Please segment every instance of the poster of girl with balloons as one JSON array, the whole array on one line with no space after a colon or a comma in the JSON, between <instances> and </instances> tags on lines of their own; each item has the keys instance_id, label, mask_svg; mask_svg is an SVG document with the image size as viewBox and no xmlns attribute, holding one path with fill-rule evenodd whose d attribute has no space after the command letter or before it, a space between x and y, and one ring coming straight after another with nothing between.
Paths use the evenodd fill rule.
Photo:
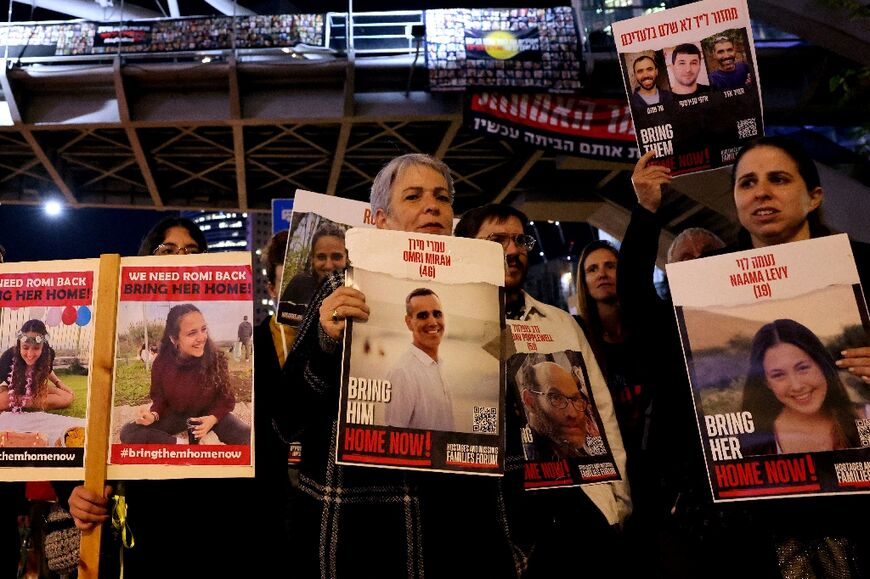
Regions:
<instances>
[{"instance_id":1,"label":"poster of girl with balloons","mask_svg":"<svg viewBox=\"0 0 870 579\"><path fill-rule=\"evenodd\" d=\"M43 480L46 476L45 469L50 467L53 480L81 479L84 461L85 423L94 333L93 310L99 260L68 260L53 262L8 263L0 265L0 480Z\"/></svg>"}]
</instances>

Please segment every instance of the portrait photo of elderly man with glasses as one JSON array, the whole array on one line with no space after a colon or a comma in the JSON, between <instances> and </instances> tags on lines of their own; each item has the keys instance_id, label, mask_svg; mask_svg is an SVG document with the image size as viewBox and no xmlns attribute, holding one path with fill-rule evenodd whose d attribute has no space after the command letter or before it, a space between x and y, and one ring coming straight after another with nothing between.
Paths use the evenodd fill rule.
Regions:
<instances>
[{"instance_id":1,"label":"portrait photo of elderly man with glasses","mask_svg":"<svg viewBox=\"0 0 870 579\"><path fill-rule=\"evenodd\" d=\"M524 448L527 460L543 461L574 457L586 457L599 453L592 448L599 448L598 444L590 444L590 437L601 437L584 383L580 369L569 365L564 366L542 355L533 355L526 356L516 375L516 384L532 436L531 441L525 441Z\"/></svg>"}]
</instances>

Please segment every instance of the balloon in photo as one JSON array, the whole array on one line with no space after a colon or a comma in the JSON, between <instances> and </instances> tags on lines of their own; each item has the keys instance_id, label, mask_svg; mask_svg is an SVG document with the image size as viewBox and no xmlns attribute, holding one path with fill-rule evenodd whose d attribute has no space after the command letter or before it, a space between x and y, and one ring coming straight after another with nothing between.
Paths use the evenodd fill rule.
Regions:
<instances>
[{"instance_id":1,"label":"balloon in photo","mask_svg":"<svg viewBox=\"0 0 870 579\"><path fill-rule=\"evenodd\" d=\"M49 308L46 314L45 318L45 322L48 327L54 327L58 326L61 322L61 316L62 312L61 308L56 307L52 308Z\"/></svg>"},{"instance_id":2,"label":"balloon in photo","mask_svg":"<svg viewBox=\"0 0 870 579\"><path fill-rule=\"evenodd\" d=\"M75 323L77 316L76 309L72 306L66 306L63 311L61 319L65 325L71 325Z\"/></svg>"},{"instance_id":3,"label":"balloon in photo","mask_svg":"<svg viewBox=\"0 0 870 579\"><path fill-rule=\"evenodd\" d=\"M75 322L79 326L83 326L87 325L90 321L92 316L90 309L86 306L80 306L78 310L77 315Z\"/></svg>"}]
</instances>

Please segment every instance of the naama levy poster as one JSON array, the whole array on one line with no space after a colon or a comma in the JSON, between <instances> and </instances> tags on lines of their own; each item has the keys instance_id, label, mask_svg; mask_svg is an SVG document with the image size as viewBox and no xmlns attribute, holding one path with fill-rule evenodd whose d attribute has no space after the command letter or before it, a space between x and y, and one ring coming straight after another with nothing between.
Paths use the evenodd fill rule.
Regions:
<instances>
[{"instance_id":1,"label":"naama levy poster","mask_svg":"<svg viewBox=\"0 0 870 579\"><path fill-rule=\"evenodd\" d=\"M680 330L711 488L716 501L866 492L870 491L870 385L834 365L844 348L870 345L870 321L847 236L837 235L668 265L668 276Z\"/></svg>"}]
</instances>

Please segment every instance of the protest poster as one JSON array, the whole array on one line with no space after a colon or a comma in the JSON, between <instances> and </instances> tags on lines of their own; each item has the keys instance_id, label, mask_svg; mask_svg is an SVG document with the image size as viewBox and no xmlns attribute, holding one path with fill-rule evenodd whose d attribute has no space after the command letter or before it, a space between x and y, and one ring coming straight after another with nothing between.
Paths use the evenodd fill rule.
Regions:
<instances>
[{"instance_id":1,"label":"protest poster","mask_svg":"<svg viewBox=\"0 0 870 579\"><path fill-rule=\"evenodd\" d=\"M674 175L706 170L732 164L741 145L764 134L760 83L746 0L705 0L613 23L612 27L639 148L644 153L653 150L657 153L654 163L668 166Z\"/></svg>"},{"instance_id":2,"label":"protest poster","mask_svg":"<svg viewBox=\"0 0 870 579\"><path fill-rule=\"evenodd\" d=\"M121 259L108 476L115 479L223 477L253 476L252 427L254 407L253 392L253 359L250 341L240 341L243 325L253 322L251 261L247 252L158 257L133 257Z\"/></svg>"},{"instance_id":3,"label":"protest poster","mask_svg":"<svg viewBox=\"0 0 870 579\"><path fill-rule=\"evenodd\" d=\"M85 433L94 336L93 317L95 288L98 281L99 259L6 263L0 265L0 427L0 480L81 480L84 475Z\"/></svg>"},{"instance_id":4,"label":"protest poster","mask_svg":"<svg viewBox=\"0 0 870 579\"><path fill-rule=\"evenodd\" d=\"M279 322L297 327L301 322L313 293L332 269L345 267L347 260L344 237L347 230L352 227L374 227L374 219L369 203L320 194L297 189L294 198L288 240L280 286L277 318Z\"/></svg>"},{"instance_id":5,"label":"protest poster","mask_svg":"<svg viewBox=\"0 0 870 579\"><path fill-rule=\"evenodd\" d=\"M837 235L667 265L668 276L680 331L711 488L715 501L870 492L870 386L834 364L844 348L870 345L870 322L847 235Z\"/></svg>"},{"instance_id":6,"label":"protest poster","mask_svg":"<svg viewBox=\"0 0 870 579\"><path fill-rule=\"evenodd\" d=\"M618 480L620 477L596 403L585 361L580 353L564 342L566 336L548 319L507 320L516 353L507 358L506 380L508 388L514 390L524 417L524 424L521 432L524 457L524 485L527 490L539 490Z\"/></svg>"},{"instance_id":7,"label":"protest poster","mask_svg":"<svg viewBox=\"0 0 870 579\"><path fill-rule=\"evenodd\" d=\"M504 259L502 246L493 242L409 232L356 229L347 232L346 241L352 263L345 282L363 292L371 312L368 321L350 320L345 335L339 414L337 462L343 464L501 476L504 468L504 379L502 357Z\"/></svg>"}]
</instances>

